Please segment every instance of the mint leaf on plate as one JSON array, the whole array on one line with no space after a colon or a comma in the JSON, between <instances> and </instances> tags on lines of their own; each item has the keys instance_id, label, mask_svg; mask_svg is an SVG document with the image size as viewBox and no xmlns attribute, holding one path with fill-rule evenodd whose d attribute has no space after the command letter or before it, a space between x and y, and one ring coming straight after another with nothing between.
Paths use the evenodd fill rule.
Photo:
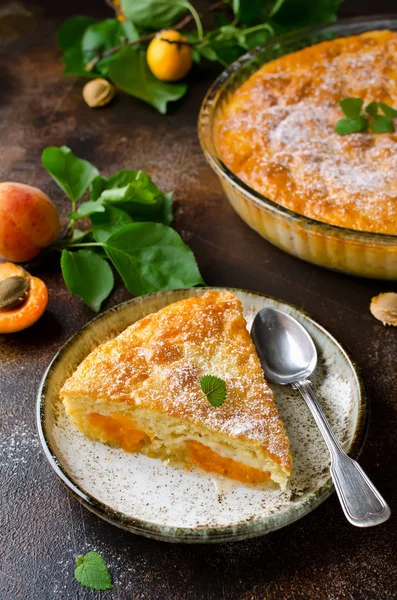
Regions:
<instances>
[{"instance_id":1,"label":"mint leaf on plate","mask_svg":"<svg viewBox=\"0 0 397 600\"><path fill-rule=\"evenodd\" d=\"M67 286L72 293L78 296L94 311L99 311L102 302L110 293L114 284L114 279L112 270L106 260L91 250L85 249L71 252L64 249L61 256L61 266L63 277Z\"/></svg>"},{"instance_id":2,"label":"mint leaf on plate","mask_svg":"<svg viewBox=\"0 0 397 600\"><path fill-rule=\"evenodd\" d=\"M81 555L76 558L76 566L74 575L77 581L83 586L93 590L103 590L112 589L112 584L110 575L108 569L104 560L100 554L96 552L88 552L85 556Z\"/></svg>"},{"instance_id":3,"label":"mint leaf on plate","mask_svg":"<svg viewBox=\"0 0 397 600\"><path fill-rule=\"evenodd\" d=\"M213 407L217 408L221 407L225 399L227 394L225 381L213 375L204 375L200 380L200 384L201 388L207 399Z\"/></svg>"},{"instance_id":4,"label":"mint leaf on plate","mask_svg":"<svg viewBox=\"0 0 397 600\"><path fill-rule=\"evenodd\" d=\"M187 85L182 83L166 83L159 80L152 74L147 64L146 53L138 48L128 47L115 54L109 64L109 76L113 83L125 92L150 104L158 110L161 114L165 114L167 110L167 103L178 100L185 95L187 89Z\"/></svg>"},{"instance_id":5,"label":"mint leaf on plate","mask_svg":"<svg viewBox=\"0 0 397 600\"><path fill-rule=\"evenodd\" d=\"M42 154L42 162L44 167L59 186L73 202L79 200L88 188L93 179L99 174L97 169L90 163L74 155L70 148L64 146L60 147L51 147L45 148Z\"/></svg>"},{"instance_id":6,"label":"mint leaf on plate","mask_svg":"<svg viewBox=\"0 0 397 600\"><path fill-rule=\"evenodd\" d=\"M137 296L161 290L165 290L190 287L204 283L198 268L194 255L190 249L183 241L176 231L167 226L160 223L146 222L136 222L121 228L111 235L103 244L105 251L121 276L127 288L133 295Z\"/></svg>"}]
</instances>

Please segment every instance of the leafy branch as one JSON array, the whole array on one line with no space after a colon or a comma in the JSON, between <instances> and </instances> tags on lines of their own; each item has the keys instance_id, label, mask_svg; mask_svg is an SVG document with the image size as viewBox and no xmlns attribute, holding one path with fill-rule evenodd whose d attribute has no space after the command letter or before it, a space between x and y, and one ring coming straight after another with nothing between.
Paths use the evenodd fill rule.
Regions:
<instances>
[{"instance_id":1,"label":"leafy branch","mask_svg":"<svg viewBox=\"0 0 397 600\"><path fill-rule=\"evenodd\" d=\"M168 103L182 98L187 92L187 83L164 80L157 79L149 68L146 57L147 48L155 38L170 45L190 46L194 63L208 61L218 63L223 67L227 66L249 50L268 41L273 35L283 33L292 29L335 19L340 0L299 0L264 0L256 3L251 0L230 0L218 1L211 5L205 14L199 14L191 2L184 0L105 0L115 13L115 17L98 22L87 16L73 16L61 26L58 39L66 74L91 78L106 78L123 91L152 105L161 113L166 113ZM171 28L183 33L184 38L172 41L161 35L163 31ZM203 24L210 13L215 13L216 26L206 30ZM191 32L190 25L195 22L195 30Z\"/></svg>"},{"instance_id":2,"label":"leafy branch","mask_svg":"<svg viewBox=\"0 0 397 600\"><path fill-rule=\"evenodd\" d=\"M83 299L92 310L97 311L111 292L114 285L113 267L119 274L128 290L136 296L161 290L195 286L204 283L192 252L174 229L169 226L172 221L172 194L162 192L144 171L122 170L107 178L100 175L97 169L88 162L75 156L69 147L47 147L42 154L43 166L71 201L70 224L67 237L56 243L53 248L61 252L61 269L66 284L70 291ZM84 231L76 227L79 221L88 217L91 221L91 227ZM77 204L89 190L89 199Z\"/></svg>"},{"instance_id":3,"label":"leafy branch","mask_svg":"<svg viewBox=\"0 0 397 600\"><path fill-rule=\"evenodd\" d=\"M126 41L105 51L96 55L85 67L88 72L93 70L97 63L104 58L111 56L124 48L136 46L150 41L156 37L160 36L160 39L171 44L187 44L191 46L195 43L190 42L172 41L161 38L161 30L154 32L145 34L132 41ZM191 12L177 23L173 25L173 30L180 30L187 26L192 20L195 20L200 42L203 37L203 33L201 21L199 14L190 3L186 3L190 8ZM119 11L119 7L110 1L109 0L108 4L117 11L117 18L123 22L126 20L124 15ZM209 12L220 9L226 5L223 1L221 2L216 2L208 8Z\"/></svg>"}]
</instances>

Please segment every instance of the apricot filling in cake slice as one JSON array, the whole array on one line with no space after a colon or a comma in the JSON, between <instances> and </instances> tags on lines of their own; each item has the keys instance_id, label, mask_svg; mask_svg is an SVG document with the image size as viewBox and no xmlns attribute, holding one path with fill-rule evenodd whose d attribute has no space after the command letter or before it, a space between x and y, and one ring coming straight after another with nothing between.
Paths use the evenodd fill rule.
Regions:
<instances>
[{"instance_id":1,"label":"apricot filling in cake slice","mask_svg":"<svg viewBox=\"0 0 397 600\"><path fill-rule=\"evenodd\" d=\"M67 413L77 428L90 438L121 448L127 452L141 452L151 457L167 460L176 465L193 466L246 483L286 486L291 467L288 437L274 402L273 394L265 380L256 351L246 327L241 302L230 292L210 291L201 296L178 301L136 322L114 339L98 347L86 357L62 388L60 394ZM220 407L213 406L200 388L201 377L211 374L221 379L226 383L226 397Z\"/></svg>"}]
</instances>

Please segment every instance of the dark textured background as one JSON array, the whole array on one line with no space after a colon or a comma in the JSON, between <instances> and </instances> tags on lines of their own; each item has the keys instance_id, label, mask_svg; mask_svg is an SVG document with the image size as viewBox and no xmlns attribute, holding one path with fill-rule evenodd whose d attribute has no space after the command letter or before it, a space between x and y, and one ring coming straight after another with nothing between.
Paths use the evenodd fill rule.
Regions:
<instances>
[{"instance_id":1,"label":"dark textured background","mask_svg":"<svg viewBox=\"0 0 397 600\"><path fill-rule=\"evenodd\" d=\"M397 544L396 517L376 529L357 530L346 522L334 496L307 517L281 531L252 541L210 547L170 545L137 537L110 526L82 507L55 478L39 447L34 418L36 390L47 363L67 338L93 317L91 311L65 289L56 263L34 269L49 285L49 307L43 319L29 330L0 338L1 487L0 600L89 600L100 597L118 600L236 600L296 600L390 600L397 597ZM101 1L9 1L0 3L0 180L16 180L38 186L48 193L64 216L69 211L63 195L40 166L40 155L44 146L65 144L109 174L124 167L147 170L162 189L176 190L176 227L195 252L206 283L253 289L285 299L305 309L352 351L361 367L371 400L372 416L368 439L360 461L396 513L397 413L397 329L385 328L371 317L368 308L371 297L381 291L397 290L397 284L367 281L329 272L290 257L268 244L242 222L227 203L217 179L203 158L197 139L196 122L200 102L215 73L197 72L186 100L164 117L139 101L121 94L109 108L93 112L81 100L82 79L64 78L56 44L56 30L63 19L77 12L104 16L110 13ZM95 549L102 553L114 577L114 590L101 594L83 590L73 579L74 556ZM343 16L395 10L396 0L349 0L343 5ZM104 308L128 298L128 293L119 285Z\"/></svg>"}]
</instances>

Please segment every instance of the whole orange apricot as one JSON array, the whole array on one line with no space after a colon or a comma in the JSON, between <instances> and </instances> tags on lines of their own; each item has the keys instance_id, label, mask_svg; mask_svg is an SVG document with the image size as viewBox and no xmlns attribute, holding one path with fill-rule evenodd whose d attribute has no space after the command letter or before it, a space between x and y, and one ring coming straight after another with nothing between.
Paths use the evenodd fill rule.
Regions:
<instances>
[{"instance_id":1,"label":"whole orange apricot","mask_svg":"<svg viewBox=\"0 0 397 600\"><path fill-rule=\"evenodd\" d=\"M192 49L187 40L179 31L170 30L160 32L153 38L148 47L147 52L147 62L150 69L157 79L172 82L177 81L185 77L192 67Z\"/></svg>"},{"instance_id":2,"label":"whole orange apricot","mask_svg":"<svg viewBox=\"0 0 397 600\"><path fill-rule=\"evenodd\" d=\"M56 208L47 195L37 188L23 184L11 182L2 182L0 186L0 255L9 260L16 262L23 262L31 260L39 254L40 250L52 244L56 239L59 233L60 227L59 217Z\"/></svg>"}]
</instances>

